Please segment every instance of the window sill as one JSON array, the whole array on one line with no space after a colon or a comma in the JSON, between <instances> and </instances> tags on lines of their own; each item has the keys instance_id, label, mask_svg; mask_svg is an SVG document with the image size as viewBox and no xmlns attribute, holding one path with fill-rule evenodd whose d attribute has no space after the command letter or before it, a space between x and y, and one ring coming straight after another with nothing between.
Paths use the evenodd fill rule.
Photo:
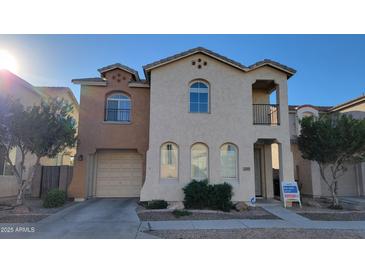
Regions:
<instances>
[{"instance_id":1,"label":"window sill","mask_svg":"<svg viewBox=\"0 0 365 274\"><path fill-rule=\"evenodd\" d=\"M129 125L133 123L131 122L125 122L111 121L103 121L104 124L110 124L125 125Z\"/></svg>"},{"instance_id":2,"label":"window sill","mask_svg":"<svg viewBox=\"0 0 365 274\"><path fill-rule=\"evenodd\" d=\"M168 184L170 185L179 184L179 180L177 178L165 179L160 178L160 181L158 181L162 184Z\"/></svg>"}]
</instances>

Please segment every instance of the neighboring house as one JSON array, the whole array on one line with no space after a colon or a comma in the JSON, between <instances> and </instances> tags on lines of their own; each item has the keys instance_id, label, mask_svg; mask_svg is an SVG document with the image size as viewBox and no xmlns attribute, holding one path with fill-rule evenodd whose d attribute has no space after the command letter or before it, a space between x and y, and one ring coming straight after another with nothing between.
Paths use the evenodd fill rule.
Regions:
<instances>
[{"instance_id":1,"label":"neighboring house","mask_svg":"<svg viewBox=\"0 0 365 274\"><path fill-rule=\"evenodd\" d=\"M250 66L246 66L204 48L195 48L144 66L146 80L140 80L137 71L120 64L116 64L100 69L100 78L73 79L73 83L81 85L79 136L80 141L75 162L74 177L69 189L69 195L76 198L101 197L139 197L142 201L161 199L169 201L183 201L182 188L193 179L207 179L212 183L229 182L233 187L233 201L251 201L256 196L270 198L274 197L272 165L272 145L278 144L278 161L280 165L279 175L281 181L294 181L293 157L291 152L289 120L287 80L294 75L295 70L270 60L263 60Z\"/></svg>"},{"instance_id":2,"label":"neighboring house","mask_svg":"<svg viewBox=\"0 0 365 274\"><path fill-rule=\"evenodd\" d=\"M71 90L66 87L36 87L32 85L16 75L6 70L0 70L0 96L9 96L14 99L18 100L26 107L40 104L42 98L57 97L67 99L73 106L73 116L78 122L78 104ZM16 195L18 187L16 181L15 176L13 176L9 166L4 161L0 155L0 196L3 197ZM41 165L48 166L73 165L73 159L76 152L76 148L68 149L58 155L54 158L49 158L45 157L41 159ZM26 171L35 163L35 156L30 154L26 156L26 162L25 160ZM16 148L11 153L12 160L16 163L20 161L20 155Z\"/></svg>"},{"instance_id":3,"label":"neighboring house","mask_svg":"<svg viewBox=\"0 0 365 274\"><path fill-rule=\"evenodd\" d=\"M353 118L361 119L365 119L365 96L360 97L355 99L333 107L313 106L309 105L297 106L290 106L289 110L290 130L295 170L295 178L301 186L303 195L313 197L317 197L330 196L327 186L323 181L320 175L318 163L303 159L299 150L296 140L297 137L300 133L300 127L299 120L306 116L318 116L324 113L332 114L337 112L352 115ZM355 164L347 163L347 172L338 180L338 196L365 196L365 162Z\"/></svg>"}]
</instances>

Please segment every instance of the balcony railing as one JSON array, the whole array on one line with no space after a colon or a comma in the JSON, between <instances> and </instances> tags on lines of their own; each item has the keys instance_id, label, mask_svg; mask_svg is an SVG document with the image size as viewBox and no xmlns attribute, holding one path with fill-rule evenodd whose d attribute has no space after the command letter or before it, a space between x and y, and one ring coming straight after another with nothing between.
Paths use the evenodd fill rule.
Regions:
<instances>
[{"instance_id":1,"label":"balcony railing","mask_svg":"<svg viewBox=\"0 0 365 274\"><path fill-rule=\"evenodd\" d=\"M120 122L130 122L131 120L131 109L114 109L109 108L105 109L105 121Z\"/></svg>"},{"instance_id":2,"label":"balcony railing","mask_svg":"<svg viewBox=\"0 0 365 274\"><path fill-rule=\"evenodd\" d=\"M279 105L275 104L253 104L253 124L258 125L278 125L280 124L279 117Z\"/></svg>"}]
</instances>

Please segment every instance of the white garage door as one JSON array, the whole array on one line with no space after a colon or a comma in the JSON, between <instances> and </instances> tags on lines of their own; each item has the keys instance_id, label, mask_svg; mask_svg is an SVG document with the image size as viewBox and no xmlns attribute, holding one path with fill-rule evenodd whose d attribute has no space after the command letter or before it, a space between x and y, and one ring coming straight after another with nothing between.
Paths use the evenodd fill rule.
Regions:
<instances>
[{"instance_id":1,"label":"white garage door","mask_svg":"<svg viewBox=\"0 0 365 274\"><path fill-rule=\"evenodd\" d=\"M97 163L96 186L96 197L139 197L142 184L142 155L135 152L127 151L101 151L97 153Z\"/></svg>"}]
</instances>

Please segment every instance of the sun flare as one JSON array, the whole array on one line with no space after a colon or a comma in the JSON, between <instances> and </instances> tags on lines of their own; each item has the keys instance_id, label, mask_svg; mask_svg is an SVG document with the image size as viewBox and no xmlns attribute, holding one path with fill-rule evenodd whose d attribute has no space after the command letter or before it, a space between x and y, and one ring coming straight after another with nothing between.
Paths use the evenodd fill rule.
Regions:
<instances>
[{"instance_id":1,"label":"sun flare","mask_svg":"<svg viewBox=\"0 0 365 274\"><path fill-rule=\"evenodd\" d=\"M13 55L11 55L8 51L0 49L0 70L3 69L5 69L15 73L17 72L18 68L16 60Z\"/></svg>"}]
</instances>

